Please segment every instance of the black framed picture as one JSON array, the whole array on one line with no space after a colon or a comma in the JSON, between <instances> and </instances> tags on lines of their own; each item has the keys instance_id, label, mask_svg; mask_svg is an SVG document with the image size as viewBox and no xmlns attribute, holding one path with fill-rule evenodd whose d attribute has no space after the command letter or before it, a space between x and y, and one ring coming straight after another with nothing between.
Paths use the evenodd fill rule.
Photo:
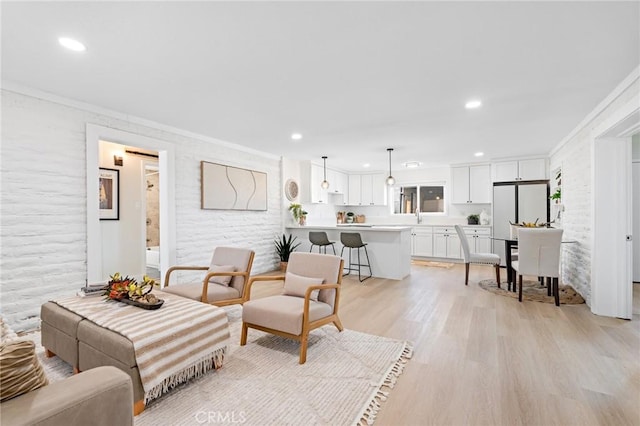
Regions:
<instances>
[{"instance_id":1,"label":"black framed picture","mask_svg":"<svg viewBox=\"0 0 640 426\"><path fill-rule=\"evenodd\" d=\"M119 220L119 170L103 168L99 168L99 213L100 220Z\"/></svg>"}]
</instances>

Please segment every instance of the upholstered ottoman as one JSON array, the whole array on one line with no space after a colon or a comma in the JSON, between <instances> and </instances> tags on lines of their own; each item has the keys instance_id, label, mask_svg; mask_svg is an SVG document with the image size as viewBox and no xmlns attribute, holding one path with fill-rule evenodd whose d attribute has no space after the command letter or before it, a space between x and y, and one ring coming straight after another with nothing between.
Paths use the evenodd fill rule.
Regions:
<instances>
[{"instance_id":1,"label":"upholstered ottoman","mask_svg":"<svg viewBox=\"0 0 640 426\"><path fill-rule=\"evenodd\" d=\"M170 389L190 379L222 366L229 339L227 316L224 309L156 290L157 295L165 301L161 310L150 311L114 302L106 302L102 299L69 297L46 303L42 306L42 342L49 356L55 354L74 367L75 372L88 370L102 366L113 366L128 374L133 384L134 414L138 414L144 410L146 403L158 397ZM138 350L147 356L136 360L136 354ZM166 364L161 360L166 357L175 361ZM139 324L153 326L151 332ZM123 316L131 321L121 321ZM120 324L120 329L110 330ZM131 323L131 327L122 326ZM162 370L165 364L170 366Z\"/></svg>"},{"instance_id":2,"label":"upholstered ottoman","mask_svg":"<svg viewBox=\"0 0 640 426\"><path fill-rule=\"evenodd\" d=\"M144 389L142 385L136 361L132 342L122 335L99 326L88 320L82 320L77 327L79 371L85 371L102 366L114 366L128 374L131 378L133 386L134 408L134 414L138 414L144 410Z\"/></svg>"},{"instance_id":3,"label":"upholstered ottoman","mask_svg":"<svg viewBox=\"0 0 640 426\"><path fill-rule=\"evenodd\" d=\"M78 326L83 319L82 317L63 308L52 302L47 302L41 306L41 341L42 345L46 350L46 355L49 357L56 355L64 361L72 366L75 374L79 372L78 365L78 343L77 334Z\"/></svg>"}]
</instances>

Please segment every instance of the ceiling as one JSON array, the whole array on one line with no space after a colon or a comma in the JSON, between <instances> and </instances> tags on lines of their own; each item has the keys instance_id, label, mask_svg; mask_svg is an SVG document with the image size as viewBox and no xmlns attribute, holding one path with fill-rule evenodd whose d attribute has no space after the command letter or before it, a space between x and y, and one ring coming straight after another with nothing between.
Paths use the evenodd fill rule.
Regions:
<instances>
[{"instance_id":1,"label":"ceiling","mask_svg":"<svg viewBox=\"0 0 640 426\"><path fill-rule=\"evenodd\" d=\"M3 2L2 7L2 84L32 88L285 157L318 160L326 154L328 166L359 172L364 162L381 171L388 167L387 147L394 147L393 168L408 160L421 161L424 167L548 153L640 63L640 2L108 2ZM56 41L61 36L74 37L87 45L87 52L77 53L63 49ZM465 101L480 98L484 106L474 110L464 109ZM290 140L291 132L301 132L303 139L297 142ZM472 155L479 150L486 154L480 160Z\"/></svg>"}]
</instances>

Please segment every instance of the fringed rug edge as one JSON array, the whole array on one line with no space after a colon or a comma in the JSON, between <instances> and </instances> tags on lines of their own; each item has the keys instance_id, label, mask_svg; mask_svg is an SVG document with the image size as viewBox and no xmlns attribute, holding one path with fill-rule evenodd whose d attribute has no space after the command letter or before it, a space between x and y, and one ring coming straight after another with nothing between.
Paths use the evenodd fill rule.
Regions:
<instances>
[{"instance_id":1,"label":"fringed rug edge","mask_svg":"<svg viewBox=\"0 0 640 426\"><path fill-rule=\"evenodd\" d=\"M389 368L383 376L383 379L375 387L370 396L365 403L363 408L358 415L354 424L357 426L370 426L374 424L377 415L381 407L381 403L387 400L389 392L382 389L384 388L393 389L396 383L398 378L402 373L408 361L413 355L413 343L404 340L402 348L399 353L395 362Z\"/></svg>"}]
</instances>

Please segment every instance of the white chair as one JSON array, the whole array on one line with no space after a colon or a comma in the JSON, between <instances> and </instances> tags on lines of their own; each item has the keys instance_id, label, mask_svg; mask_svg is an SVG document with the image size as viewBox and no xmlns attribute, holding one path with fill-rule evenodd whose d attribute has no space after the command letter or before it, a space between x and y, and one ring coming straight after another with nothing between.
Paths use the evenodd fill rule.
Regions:
<instances>
[{"instance_id":1,"label":"white chair","mask_svg":"<svg viewBox=\"0 0 640 426\"><path fill-rule=\"evenodd\" d=\"M558 282L559 278L560 254L563 230L550 228L523 228L518 230L518 243L519 259L511 264L513 268L518 274L519 296L519 301L522 302L522 287L523 275L536 276L553 280L553 292L556 306L559 306L559 293Z\"/></svg>"},{"instance_id":2,"label":"white chair","mask_svg":"<svg viewBox=\"0 0 640 426\"><path fill-rule=\"evenodd\" d=\"M276 335L300 341L299 363L304 364L306 360L308 337L310 331L327 324L333 323L340 332L344 329L338 316L338 309L343 265L343 261L339 256L311 253L293 252L289 258L286 275L274 276L253 276L247 284L248 295L255 281L265 281L284 280L283 294L246 301L243 305L243 321L241 339L241 347L247 343L248 328L252 328Z\"/></svg>"},{"instance_id":3,"label":"white chair","mask_svg":"<svg viewBox=\"0 0 640 426\"><path fill-rule=\"evenodd\" d=\"M500 256L493 253L471 253L467 237L461 226L455 224L455 228L460 240L463 251L465 266L465 285L468 285L469 269L470 263L492 265L495 267L497 284L500 289Z\"/></svg>"}]
</instances>

